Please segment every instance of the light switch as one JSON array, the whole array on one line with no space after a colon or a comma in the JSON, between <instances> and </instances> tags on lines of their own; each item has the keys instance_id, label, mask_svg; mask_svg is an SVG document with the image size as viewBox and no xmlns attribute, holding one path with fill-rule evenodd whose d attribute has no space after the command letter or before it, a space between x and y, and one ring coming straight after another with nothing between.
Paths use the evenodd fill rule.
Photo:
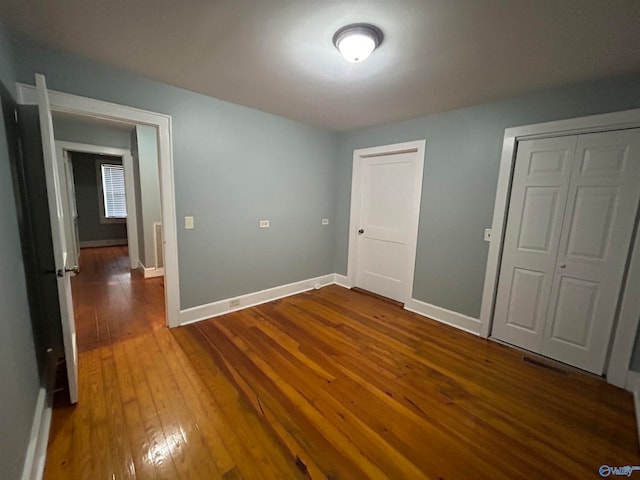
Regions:
<instances>
[{"instance_id":1,"label":"light switch","mask_svg":"<svg viewBox=\"0 0 640 480\"><path fill-rule=\"evenodd\" d=\"M492 230L490 229L485 229L484 232L484 240L487 241L491 241L491 236Z\"/></svg>"},{"instance_id":2,"label":"light switch","mask_svg":"<svg viewBox=\"0 0 640 480\"><path fill-rule=\"evenodd\" d=\"M194 229L194 217L192 216L185 216L185 229Z\"/></svg>"},{"instance_id":3,"label":"light switch","mask_svg":"<svg viewBox=\"0 0 640 480\"><path fill-rule=\"evenodd\" d=\"M261 227L259 228L268 228L269 226L269 220L260 220L259 226Z\"/></svg>"},{"instance_id":4,"label":"light switch","mask_svg":"<svg viewBox=\"0 0 640 480\"><path fill-rule=\"evenodd\" d=\"M323 218L322 221L322 225L328 225L329 223L329 219L327 218Z\"/></svg>"}]
</instances>

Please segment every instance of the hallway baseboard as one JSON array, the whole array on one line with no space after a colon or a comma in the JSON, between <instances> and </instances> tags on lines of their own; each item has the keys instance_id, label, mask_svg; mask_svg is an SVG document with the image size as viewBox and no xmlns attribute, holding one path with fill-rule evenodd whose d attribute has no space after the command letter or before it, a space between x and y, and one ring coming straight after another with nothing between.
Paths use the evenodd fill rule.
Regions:
<instances>
[{"instance_id":1,"label":"hallway baseboard","mask_svg":"<svg viewBox=\"0 0 640 480\"><path fill-rule=\"evenodd\" d=\"M125 237L125 239L98 240L92 241L83 241L79 242L80 248L90 248L112 246L128 245L128 241Z\"/></svg>"}]
</instances>

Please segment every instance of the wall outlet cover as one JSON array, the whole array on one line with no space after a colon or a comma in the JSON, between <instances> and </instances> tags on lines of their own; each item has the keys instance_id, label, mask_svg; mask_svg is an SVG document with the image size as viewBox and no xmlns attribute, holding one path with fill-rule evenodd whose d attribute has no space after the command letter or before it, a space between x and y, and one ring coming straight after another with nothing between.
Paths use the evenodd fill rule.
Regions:
<instances>
[{"instance_id":1,"label":"wall outlet cover","mask_svg":"<svg viewBox=\"0 0 640 480\"><path fill-rule=\"evenodd\" d=\"M185 225L185 229L194 229L194 217L192 216L186 216L184 217Z\"/></svg>"},{"instance_id":2,"label":"wall outlet cover","mask_svg":"<svg viewBox=\"0 0 640 480\"><path fill-rule=\"evenodd\" d=\"M322 221L322 225L328 225L329 223L329 219L327 218L323 218Z\"/></svg>"},{"instance_id":3,"label":"wall outlet cover","mask_svg":"<svg viewBox=\"0 0 640 480\"><path fill-rule=\"evenodd\" d=\"M491 229L485 229L484 232L484 240L487 241L491 241L491 237L492 231Z\"/></svg>"},{"instance_id":4,"label":"wall outlet cover","mask_svg":"<svg viewBox=\"0 0 640 480\"><path fill-rule=\"evenodd\" d=\"M259 224L260 228L268 228L270 226L269 221L270 220L260 220Z\"/></svg>"}]
</instances>

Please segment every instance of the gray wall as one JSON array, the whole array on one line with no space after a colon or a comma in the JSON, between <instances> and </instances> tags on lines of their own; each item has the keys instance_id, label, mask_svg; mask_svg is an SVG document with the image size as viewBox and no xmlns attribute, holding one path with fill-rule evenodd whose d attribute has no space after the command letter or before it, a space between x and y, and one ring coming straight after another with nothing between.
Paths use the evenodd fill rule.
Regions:
<instances>
[{"instance_id":1,"label":"gray wall","mask_svg":"<svg viewBox=\"0 0 640 480\"><path fill-rule=\"evenodd\" d=\"M11 480L20 478L30 434L40 382L38 371L27 297L25 275L19 236L8 144L5 130L4 115L0 115L0 304L1 308L0 321L0 376L2 383L0 390L0 469L3 477ZM15 96L15 81L13 60L8 41L0 25L0 87L7 90L9 95Z\"/></svg>"},{"instance_id":2,"label":"gray wall","mask_svg":"<svg viewBox=\"0 0 640 480\"><path fill-rule=\"evenodd\" d=\"M147 79L143 77L68 55L44 49L23 40L16 45L17 75L20 81L33 84L35 72L46 74L48 88L172 115L176 204L177 212L181 307L185 308L333 272L335 238L332 224L322 227L321 218L333 219L335 166L337 141L335 134L252 109L225 102ZM195 230L183 230L184 215L194 215ZM270 219L271 227L263 230L258 227L259 219Z\"/></svg>"},{"instance_id":3,"label":"gray wall","mask_svg":"<svg viewBox=\"0 0 640 480\"><path fill-rule=\"evenodd\" d=\"M109 125L104 125L89 121L80 117L75 117L68 115L61 116L54 113L53 118L54 136L56 140L62 140L72 142L131 150L131 129L120 128L116 128Z\"/></svg>"},{"instance_id":4,"label":"gray wall","mask_svg":"<svg viewBox=\"0 0 640 480\"><path fill-rule=\"evenodd\" d=\"M391 124L344 133L339 136L339 159L336 180L336 240L335 271L346 275L353 149L426 138L426 149L413 298L473 317L479 317L488 249L488 243L483 241L483 230L491 226L504 128L508 127L640 107L640 74L636 74L548 91Z\"/></svg>"},{"instance_id":5,"label":"gray wall","mask_svg":"<svg viewBox=\"0 0 640 480\"><path fill-rule=\"evenodd\" d=\"M107 160L115 164L122 164L122 160L118 157L72 152L71 157L73 168L77 210L79 215L78 222L78 232L80 242L107 240L127 240L127 231L125 223L101 223L100 214L98 182L96 162L100 160Z\"/></svg>"},{"instance_id":6,"label":"gray wall","mask_svg":"<svg viewBox=\"0 0 640 480\"><path fill-rule=\"evenodd\" d=\"M147 268L155 267L154 229L152 225L156 222L162 222L157 137L156 129L150 126L138 125L135 130L136 139L135 144L136 150L134 154L134 173L136 188L140 190L136 192L136 205L137 211L139 254L141 263Z\"/></svg>"}]
</instances>

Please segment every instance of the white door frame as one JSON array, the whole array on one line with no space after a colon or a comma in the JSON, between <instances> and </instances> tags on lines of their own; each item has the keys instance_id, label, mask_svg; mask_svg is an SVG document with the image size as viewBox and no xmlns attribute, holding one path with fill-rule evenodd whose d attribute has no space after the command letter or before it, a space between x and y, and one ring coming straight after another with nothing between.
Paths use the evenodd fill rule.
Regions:
<instances>
[{"instance_id":1,"label":"white door frame","mask_svg":"<svg viewBox=\"0 0 640 480\"><path fill-rule=\"evenodd\" d=\"M488 255L480 318L481 324L480 335L486 338L490 335L494 311L500 262L506 226L506 218L511 187L512 174L518 140L543 138L627 129L640 127L640 108L625 111L510 128L505 129L492 226L492 232ZM626 280L621 292L622 301L618 319L614 327L606 371L606 378L609 383L622 387L626 385L630 362L640 317L640 297L632 292L640 292L640 235L636 235Z\"/></svg>"},{"instance_id":2,"label":"white door frame","mask_svg":"<svg viewBox=\"0 0 640 480\"><path fill-rule=\"evenodd\" d=\"M169 327L179 327L179 315L180 307L177 236L172 141L172 117L167 115L65 93L49 90L51 110L119 122L131 125L142 124L154 127L158 133L158 147L161 189L161 203L163 227L165 282L165 300L167 323ZM37 105L36 87L16 82L17 98L20 105Z\"/></svg>"},{"instance_id":3,"label":"white door frame","mask_svg":"<svg viewBox=\"0 0 640 480\"><path fill-rule=\"evenodd\" d=\"M76 152L100 155L116 156L122 158L125 176L125 181L127 212L126 224L127 226L127 238L130 266L131 269L137 269L139 255L137 225L137 216L135 192L135 179L133 169L133 159L130 150L81 143L56 140L56 151L60 158L64 158L65 153L70 152Z\"/></svg>"},{"instance_id":4,"label":"white door frame","mask_svg":"<svg viewBox=\"0 0 640 480\"><path fill-rule=\"evenodd\" d=\"M402 301L408 305L412 297L416 255L419 218L422 187L426 140L419 140L382 146L359 149L354 150L353 160L349 238L347 278L349 286L355 285L359 242L357 240L357 232L360 223L362 186L363 159L391 155L401 153L416 153L418 160L414 193L407 246L409 250L408 260L404 270L405 282L405 290Z\"/></svg>"}]
</instances>

